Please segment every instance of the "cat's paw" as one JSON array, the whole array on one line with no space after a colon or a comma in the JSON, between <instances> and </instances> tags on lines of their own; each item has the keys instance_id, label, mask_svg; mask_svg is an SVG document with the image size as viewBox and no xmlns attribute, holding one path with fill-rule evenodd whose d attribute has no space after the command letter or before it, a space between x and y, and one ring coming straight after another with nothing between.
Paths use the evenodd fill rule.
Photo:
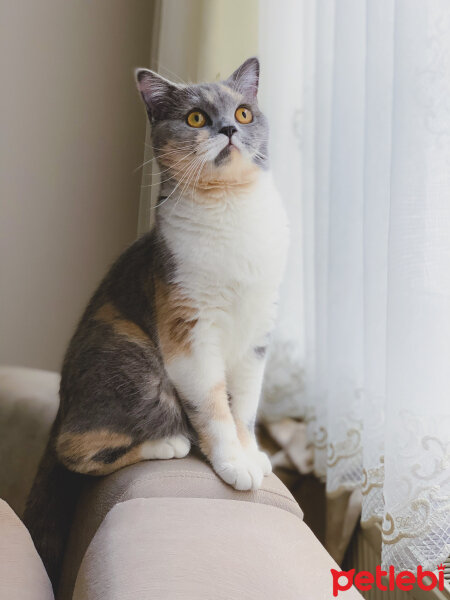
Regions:
<instances>
[{"instance_id":1,"label":"cat's paw","mask_svg":"<svg viewBox=\"0 0 450 600\"><path fill-rule=\"evenodd\" d=\"M142 458L146 460L157 459L162 459L183 458L190 452L191 444L188 438L182 435L178 435L157 440L153 440L146 442L142 445Z\"/></svg>"},{"instance_id":2,"label":"cat's paw","mask_svg":"<svg viewBox=\"0 0 450 600\"><path fill-rule=\"evenodd\" d=\"M264 476L268 476L272 471L272 465L270 460L268 456L265 452L258 450L260 449L254 448L256 449L252 449L250 454L253 459L257 462L262 470Z\"/></svg>"},{"instance_id":3,"label":"cat's paw","mask_svg":"<svg viewBox=\"0 0 450 600\"><path fill-rule=\"evenodd\" d=\"M215 471L224 481L232 486L237 490L243 491L248 490L256 490L261 486L263 478L263 471L259 464L254 459L253 461L243 453L235 457L217 461L213 465Z\"/></svg>"},{"instance_id":4,"label":"cat's paw","mask_svg":"<svg viewBox=\"0 0 450 600\"><path fill-rule=\"evenodd\" d=\"M167 439L167 443L172 446L174 453L174 458L183 458L188 455L191 448L191 444L188 438L183 435L179 435Z\"/></svg>"}]
</instances>

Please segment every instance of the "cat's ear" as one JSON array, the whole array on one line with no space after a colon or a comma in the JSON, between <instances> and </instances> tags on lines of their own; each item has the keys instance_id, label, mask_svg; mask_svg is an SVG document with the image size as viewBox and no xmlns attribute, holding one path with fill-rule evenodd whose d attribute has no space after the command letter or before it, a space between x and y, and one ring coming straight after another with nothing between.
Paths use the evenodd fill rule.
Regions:
<instances>
[{"instance_id":1,"label":"cat's ear","mask_svg":"<svg viewBox=\"0 0 450 600\"><path fill-rule=\"evenodd\" d=\"M259 58L253 57L248 59L226 80L229 85L251 100L255 100L258 90L260 65L259 67Z\"/></svg>"},{"instance_id":2,"label":"cat's ear","mask_svg":"<svg viewBox=\"0 0 450 600\"><path fill-rule=\"evenodd\" d=\"M173 83L156 73L150 70L142 68L135 69L135 76L138 88L145 102L151 121L158 118L162 115L164 107L166 106L172 93L178 88L177 84Z\"/></svg>"}]
</instances>

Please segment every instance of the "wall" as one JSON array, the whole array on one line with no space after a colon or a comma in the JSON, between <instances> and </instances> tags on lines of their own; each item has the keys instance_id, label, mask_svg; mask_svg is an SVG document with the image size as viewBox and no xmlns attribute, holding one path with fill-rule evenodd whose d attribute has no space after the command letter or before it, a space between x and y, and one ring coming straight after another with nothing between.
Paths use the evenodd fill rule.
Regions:
<instances>
[{"instance_id":1,"label":"wall","mask_svg":"<svg viewBox=\"0 0 450 600\"><path fill-rule=\"evenodd\" d=\"M59 369L65 347L84 306L110 263L135 238L136 232L141 174L132 172L142 161L145 131L145 112L134 86L132 68L149 64L153 2L146 0L0 0L0 71L1 75L0 118L0 363Z\"/></svg>"}]
</instances>

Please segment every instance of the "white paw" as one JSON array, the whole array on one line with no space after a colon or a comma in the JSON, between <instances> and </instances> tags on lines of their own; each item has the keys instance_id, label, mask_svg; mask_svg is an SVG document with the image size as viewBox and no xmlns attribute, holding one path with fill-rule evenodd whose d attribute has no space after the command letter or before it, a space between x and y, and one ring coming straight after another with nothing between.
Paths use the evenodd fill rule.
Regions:
<instances>
[{"instance_id":1,"label":"white paw","mask_svg":"<svg viewBox=\"0 0 450 600\"><path fill-rule=\"evenodd\" d=\"M264 452L257 449L254 449L252 452L254 459L259 465L262 470L264 476L269 475L272 471L272 465L268 455Z\"/></svg>"},{"instance_id":2,"label":"white paw","mask_svg":"<svg viewBox=\"0 0 450 600\"><path fill-rule=\"evenodd\" d=\"M260 487L263 479L263 471L257 462L251 459L243 453L237 457L229 458L222 460L218 460L213 463L214 470L225 482L231 485L237 490L255 490Z\"/></svg>"},{"instance_id":3,"label":"white paw","mask_svg":"<svg viewBox=\"0 0 450 600\"><path fill-rule=\"evenodd\" d=\"M174 453L174 458L183 458L188 455L191 448L191 444L188 438L183 435L179 435L167 439L167 443L173 447Z\"/></svg>"},{"instance_id":4,"label":"white paw","mask_svg":"<svg viewBox=\"0 0 450 600\"><path fill-rule=\"evenodd\" d=\"M183 458L189 453L191 446L190 441L184 435L178 435L178 436L145 442L142 446L142 458L146 460L157 459Z\"/></svg>"}]
</instances>

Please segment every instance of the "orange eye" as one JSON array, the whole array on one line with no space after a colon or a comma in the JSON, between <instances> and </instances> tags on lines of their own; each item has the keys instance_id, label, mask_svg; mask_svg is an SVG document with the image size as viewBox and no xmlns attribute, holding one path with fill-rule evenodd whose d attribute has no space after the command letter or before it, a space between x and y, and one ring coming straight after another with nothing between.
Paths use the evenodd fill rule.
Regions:
<instances>
[{"instance_id":1,"label":"orange eye","mask_svg":"<svg viewBox=\"0 0 450 600\"><path fill-rule=\"evenodd\" d=\"M203 127L206 123L206 119L203 113L199 111L191 111L187 117L187 122L189 126L197 128Z\"/></svg>"},{"instance_id":2,"label":"orange eye","mask_svg":"<svg viewBox=\"0 0 450 600\"><path fill-rule=\"evenodd\" d=\"M240 123L245 124L252 122L253 118L252 112L249 108L242 106L236 110L235 115L236 120Z\"/></svg>"}]
</instances>

